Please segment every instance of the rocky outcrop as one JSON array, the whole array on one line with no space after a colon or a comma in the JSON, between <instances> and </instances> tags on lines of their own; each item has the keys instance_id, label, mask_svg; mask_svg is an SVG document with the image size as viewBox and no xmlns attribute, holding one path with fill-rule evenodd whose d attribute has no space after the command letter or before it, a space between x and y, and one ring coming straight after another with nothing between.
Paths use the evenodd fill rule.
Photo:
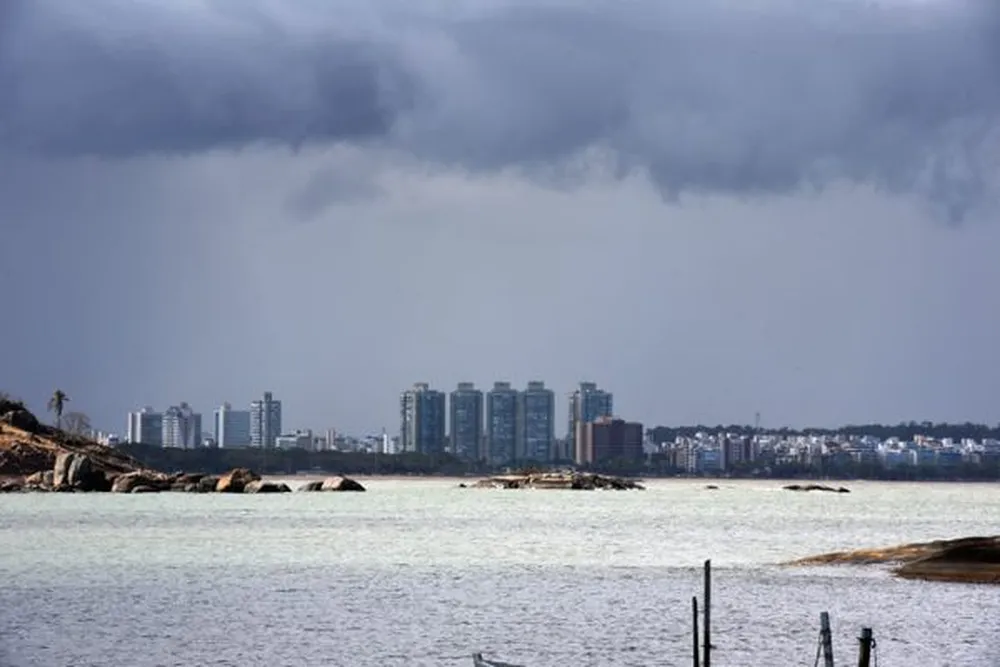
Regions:
<instances>
[{"instance_id":1,"label":"rocky outcrop","mask_svg":"<svg viewBox=\"0 0 1000 667\"><path fill-rule=\"evenodd\" d=\"M930 554L902 565L895 570L895 574L902 578L952 582L1000 584L1000 536L995 537L974 537L951 541Z\"/></svg>"},{"instance_id":2,"label":"rocky outcrop","mask_svg":"<svg viewBox=\"0 0 1000 667\"><path fill-rule=\"evenodd\" d=\"M66 490L73 490L86 492L95 491L111 491L111 485L104 472L96 466L88 455L70 452L63 452L57 456L53 468L52 488L57 491Z\"/></svg>"},{"instance_id":3,"label":"rocky outcrop","mask_svg":"<svg viewBox=\"0 0 1000 667\"><path fill-rule=\"evenodd\" d=\"M805 492L814 491L841 493L850 493L850 490L845 487L834 487L817 484L808 484L804 485L794 484L783 486L784 490Z\"/></svg>"},{"instance_id":4,"label":"rocky outcrop","mask_svg":"<svg viewBox=\"0 0 1000 667\"><path fill-rule=\"evenodd\" d=\"M85 467L77 471L76 477L81 483L75 486L60 478L61 488L76 488L92 486L97 490L102 486L101 479L95 474L102 471L106 479L116 474L138 470L143 467L140 463L116 449L102 445L86 438L66 433L60 430L43 424L19 402L0 398L0 476L17 476L26 477L42 471L53 470L59 454L74 454L86 456L76 464ZM62 469L64 477L70 472L67 466ZM87 466L94 477L87 477L86 470Z\"/></svg>"},{"instance_id":5,"label":"rocky outcrop","mask_svg":"<svg viewBox=\"0 0 1000 667\"><path fill-rule=\"evenodd\" d=\"M532 473L503 475L486 478L472 484L470 488L529 489L599 490L641 490L645 488L636 481L626 478L607 476L594 473L563 472L553 473Z\"/></svg>"},{"instance_id":6,"label":"rocky outcrop","mask_svg":"<svg viewBox=\"0 0 1000 667\"><path fill-rule=\"evenodd\" d=\"M846 564L855 565L894 564L893 574L903 578L968 583L987 583L1000 584L1000 536L989 536L906 544L892 547L835 552L800 559L787 564L808 566Z\"/></svg>"},{"instance_id":7,"label":"rocky outcrop","mask_svg":"<svg viewBox=\"0 0 1000 667\"><path fill-rule=\"evenodd\" d=\"M9 410L0 414L0 423L5 424L31 434L36 434L42 431L41 425L35 416L27 410L22 407Z\"/></svg>"},{"instance_id":8,"label":"rocky outcrop","mask_svg":"<svg viewBox=\"0 0 1000 667\"><path fill-rule=\"evenodd\" d=\"M355 480L342 476L334 476L324 480L319 490L324 492L343 491L362 492L366 490L365 487Z\"/></svg>"},{"instance_id":9,"label":"rocky outcrop","mask_svg":"<svg viewBox=\"0 0 1000 667\"><path fill-rule=\"evenodd\" d=\"M250 482L244 487L244 493L252 494L265 493L285 493L292 491L285 483L259 480Z\"/></svg>"},{"instance_id":10,"label":"rocky outcrop","mask_svg":"<svg viewBox=\"0 0 1000 667\"><path fill-rule=\"evenodd\" d=\"M52 470L57 454L55 450L39 446L38 444L19 439L11 439L7 441L6 446L0 447L0 474L15 475L29 475L46 470Z\"/></svg>"},{"instance_id":11,"label":"rocky outcrop","mask_svg":"<svg viewBox=\"0 0 1000 667\"><path fill-rule=\"evenodd\" d=\"M299 492L335 492L348 491L361 492L366 491L365 487L355 480L344 476L335 476L320 480L315 480L304 483L298 489Z\"/></svg>"},{"instance_id":12,"label":"rocky outcrop","mask_svg":"<svg viewBox=\"0 0 1000 667\"><path fill-rule=\"evenodd\" d=\"M259 475L251 470L246 468L238 468L232 470L219 478L214 491L221 493L242 493L247 485L251 482L259 481L261 479Z\"/></svg>"}]
</instances>

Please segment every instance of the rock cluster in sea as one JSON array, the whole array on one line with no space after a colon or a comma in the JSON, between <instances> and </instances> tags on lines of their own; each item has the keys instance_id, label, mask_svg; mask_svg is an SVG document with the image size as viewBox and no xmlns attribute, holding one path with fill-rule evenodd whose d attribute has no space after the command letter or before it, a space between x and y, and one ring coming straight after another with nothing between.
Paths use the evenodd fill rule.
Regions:
<instances>
[{"instance_id":1,"label":"rock cluster in sea","mask_svg":"<svg viewBox=\"0 0 1000 667\"><path fill-rule=\"evenodd\" d=\"M530 489L612 490L644 490L642 485L631 479L584 472L566 471L568 472L530 472L488 477L473 483L469 488Z\"/></svg>"},{"instance_id":2,"label":"rock cluster in sea","mask_svg":"<svg viewBox=\"0 0 1000 667\"><path fill-rule=\"evenodd\" d=\"M783 489L793 491L803 491L801 492L815 491L841 493L850 493L850 490L845 487L833 487L825 485L815 484L807 484L803 485L797 484L783 486Z\"/></svg>"}]
</instances>

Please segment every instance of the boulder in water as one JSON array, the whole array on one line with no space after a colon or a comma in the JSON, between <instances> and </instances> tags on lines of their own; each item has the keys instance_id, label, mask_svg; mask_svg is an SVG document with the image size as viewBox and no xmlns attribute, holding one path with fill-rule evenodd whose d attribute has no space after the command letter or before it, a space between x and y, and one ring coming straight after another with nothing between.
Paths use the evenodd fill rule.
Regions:
<instances>
[{"instance_id":1,"label":"boulder in water","mask_svg":"<svg viewBox=\"0 0 1000 667\"><path fill-rule=\"evenodd\" d=\"M248 483L244 488L244 493L258 494L259 493L286 493L292 491L285 483L259 480Z\"/></svg>"},{"instance_id":2,"label":"boulder in water","mask_svg":"<svg viewBox=\"0 0 1000 667\"><path fill-rule=\"evenodd\" d=\"M144 490L139 492L148 492L161 491L170 488L170 484L168 478L162 474L151 471L136 471L119 475L114 480L111 487L111 491L117 493L134 493L136 488L142 487Z\"/></svg>"},{"instance_id":3,"label":"boulder in water","mask_svg":"<svg viewBox=\"0 0 1000 667\"><path fill-rule=\"evenodd\" d=\"M238 468L232 470L219 478L214 491L221 493L242 493L247 485L251 482L260 481L260 476L251 470L246 468Z\"/></svg>"},{"instance_id":4,"label":"boulder in water","mask_svg":"<svg viewBox=\"0 0 1000 667\"><path fill-rule=\"evenodd\" d=\"M358 482L350 478L342 476L336 476L325 479L321 484L320 491L326 492L331 491L366 491L365 487Z\"/></svg>"}]
</instances>

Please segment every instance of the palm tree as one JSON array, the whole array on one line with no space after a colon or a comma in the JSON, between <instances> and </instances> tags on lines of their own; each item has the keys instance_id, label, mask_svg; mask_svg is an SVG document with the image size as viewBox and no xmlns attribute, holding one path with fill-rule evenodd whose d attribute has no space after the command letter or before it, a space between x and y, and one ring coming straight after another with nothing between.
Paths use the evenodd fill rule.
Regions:
<instances>
[{"instance_id":1,"label":"palm tree","mask_svg":"<svg viewBox=\"0 0 1000 667\"><path fill-rule=\"evenodd\" d=\"M62 390L57 389L49 400L48 405L48 410L55 413L57 421L56 427L61 429L61 421L65 405L70 399Z\"/></svg>"}]
</instances>

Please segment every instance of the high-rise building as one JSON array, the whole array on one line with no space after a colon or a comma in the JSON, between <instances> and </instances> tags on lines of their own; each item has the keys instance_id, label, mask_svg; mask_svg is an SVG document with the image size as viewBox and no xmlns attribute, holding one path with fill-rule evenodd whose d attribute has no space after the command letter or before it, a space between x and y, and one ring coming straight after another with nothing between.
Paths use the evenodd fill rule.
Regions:
<instances>
[{"instance_id":1,"label":"high-rise building","mask_svg":"<svg viewBox=\"0 0 1000 667\"><path fill-rule=\"evenodd\" d=\"M514 462L516 457L518 400L519 392L512 388L510 382L495 382L492 389L486 394L486 446L489 462L494 465L506 465Z\"/></svg>"},{"instance_id":2,"label":"high-rise building","mask_svg":"<svg viewBox=\"0 0 1000 667\"><path fill-rule=\"evenodd\" d=\"M555 454L555 397L553 391L545 387L544 382L533 381L528 383L526 390L520 393L518 401L516 458L521 461L548 462L552 460Z\"/></svg>"},{"instance_id":3,"label":"high-rise building","mask_svg":"<svg viewBox=\"0 0 1000 667\"><path fill-rule=\"evenodd\" d=\"M163 414L155 411L152 407L146 406L140 410L128 413L127 436L127 442L163 446Z\"/></svg>"},{"instance_id":4,"label":"high-rise building","mask_svg":"<svg viewBox=\"0 0 1000 667\"><path fill-rule=\"evenodd\" d=\"M427 383L415 383L411 389L402 392L400 402L401 427L400 432L400 447L403 452L417 452L425 454L438 454L443 452L445 448L446 397L443 392L431 389Z\"/></svg>"},{"instance_id":5,"label":"high-rise building","mask_svg":"<svg viewBox=\"0 0 1000 667\"><path fill-rule=\"evenodd\" d=\"M601 417L583 425L579 433L578 448L580 455L577 464L599 464L615 461L641 462L644 456L643 445L643 424L607 417Z\"/></svg>"},{"instance_id":6,"label":"high-rise building","mask_svg":"<svg viewBox=\"0 0 1000 667\"><path fill-rule=\"evenodd\" d=\"M568 451L563 453L563 457L571 458L577 463L583 463L583 453L579 444L583 428L586 424L594 421L602 417L611 417L613 413L613 397L611 393L598 389L596 383L590 382L581 382L578 389L569 395L569 411L567 445Z\"/></svg>"},{"instance_id":7,"label":"high-rise building","mask_svg":"<svg viewBox=\"0 0 1000 667\"><path fill-rule=\"evenodd\" d=\"M482 391L475 388L472 382L460 382L450 395L450 445L452 453L466 460L480 460L480 447L484 430L483 425L484 397Z\"/></svg>"},{"instance_id":8,"label":"high-rise building","mask_svg":"<svg viewBox=\"0 0 1000 667\"><path fill-rule=\"evenodd\" d=\"M250 410L233 410L228 401L214 411L214 439L217 447L245 447L251 444Z\"/></svg>"},{"instance_id":9,"label":"high-rise building","mask_svg":"<svg viewBox=\"0 0 1000 667\"><path fill-rule=\"evenodd\" d=\"M188 403L182 402L177 406L171 406L162 414L162 443L164 447L171 447L187 449L197 448L201 445L202 435L202 421L201 414L195 413Z\"/></svg>"},{"instance_id":10,"label":"high-rise building","mask_svg":"<svg viewBox=\"0 0 1000 667\"><path fill-rule=\"evenodd\" d=\"M253 447L275 447L277 436L281 435L282 411L281 401L273 399L272 392L265 392L262 400L254 400L250 406L250 442Z\"/></svg>"}]
</instances>

